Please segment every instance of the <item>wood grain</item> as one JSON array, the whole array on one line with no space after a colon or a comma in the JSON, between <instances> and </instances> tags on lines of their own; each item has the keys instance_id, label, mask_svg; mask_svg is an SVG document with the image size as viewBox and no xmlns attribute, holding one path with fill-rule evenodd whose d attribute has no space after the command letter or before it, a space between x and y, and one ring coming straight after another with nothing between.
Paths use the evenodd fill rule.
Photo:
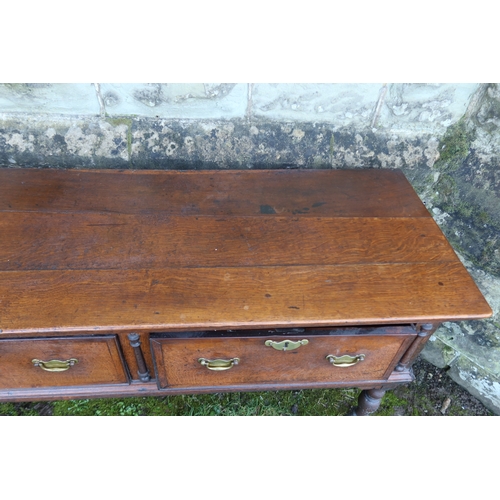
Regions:
<instances>
[{"instance_id":1,"label":"wood grain","mask_svg":"<svg viewBox=\"0 0 500 500\"><path fill-rule=\"evenodd\" d=\"M332 326L348 324L371 324L445 321L455 319L478 319L491 315L491 310L460 261L434 263L319 266L292 266L237 268L199 268L144 270L12 271L1 273L0 286L1 313L0 320L4 333L57 330L117 330L170 331L180 329L281 327L289 325L304 326Z\"/></svg>"},{"instance_id":2,"label":"wood grain","mask_svg":"<svg viewBox=\"0 0 500 500\"><path fill-rule=\"evenodd\" d=\"M251 385L276 382L296 383L328 381L332 382L361 381L369 377L381 379L388 377L397 361L399 351L412 340L409 335L359 336L314 336L310 337L306 336L310 343L295 350L286 352L276 350L265 345L265 338L209 339L152 339L151 343L157 363L159 387L196 387L224 385ZM239 363L227 371L212 371L203 366L197 361L200 357L211 359L226 359L239 358ZM334 367L325 357L329 355L341 356L347 354L351 355L364 354L366 359L349 368ZM269 336L268 340L284 340Z\"/></svg>"},{"instance_id":3,"label":"wood grain","mask_svg":"<svg viewBox=\"0 0 500 500\"><path fill-rule=\"evenodd\" d=\"M290 325L309 326L441 321L451 319L475 319L490 316L492 311L402 173L388 170L246 171L64 171L44 169L0 169L0 333L71 331L168 331L213 328L277 327Z\"/></svg>"},{"instance_id":4,"label":"wood grain","mask_svg":"<svg viewBox=\"0 0 500 500\"><path fill-rule=\"evenodd\" d=\"M172 267L213 267L279 265L307 265L457 261L457 257L439 228L431 218L362 218L240 217L193 217L80 213L17 213L3 213L0 219L0 271L18 270L93 269L146 269Z\"/></svg>"},{"instance_id":5,"label":"wood grain","mask_svg":"<svg viewBox=\"0 0 500 500\"><path fill-rule=\"evenodd\" d=\"M114 336L101 336L99 337L62 338L42 339L37 338L25 339L0 339L0 365L2 369L2 375L0 379L0 388L22 388L51 387L98 384L128 384L128 377L120 354L118 345ZM57 360L64 361L75 357L79 361L64 372L49 372L33 365L32 359L39 359L44 361Z\"/></svg>"},{"instance_id":6,"label":"wood grain","mask_svg":"<svg viewBox=\"0 0 500 500\"><path fill-rule=\"evenodd\" d=\"M106 170L98 171L31 169L5 169L0 169L0 211L58 212L78 212L85 211L135 214L158 213L173 215L247 215L260 216L289 215L337 217L430 217L428 211L416 195L402 172L395 170L267 170L233 171L120 171Z\"/></svg>"}]
</instances>

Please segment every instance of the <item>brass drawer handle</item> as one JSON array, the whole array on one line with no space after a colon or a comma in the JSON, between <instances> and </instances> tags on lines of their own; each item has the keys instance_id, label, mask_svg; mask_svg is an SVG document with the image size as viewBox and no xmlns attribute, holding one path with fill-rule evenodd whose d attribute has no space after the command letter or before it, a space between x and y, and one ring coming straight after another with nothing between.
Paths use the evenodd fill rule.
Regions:
<instances>
[{"instance_id":1,"label":"brass drawer handle","mask_svg":"<svg viewBox=\"0 0 500 500\"><path fill-rule=\"evenodd\" d=\"M306 345L310 342L306 339L302 339L304 340L296 341L286 340L279 342L268 340L265 341L265 345L272 347L277 350L283 351L287 351L296 349L303 345Z\"/></svg>"},{"instance_id":2,"label":"brass drawer handle","mask_svg":"<svg viewBox=\"0 0 500 500\"><path fill-rule=\"evenodd\" d=\"M33 359L32 362L35 367L39 367L46 371L53 372L60 372L68 370L72 366L78 362L78 360L74 358L64 361L57 360L45 361L40 360L36 359Z\"/></svg>"},{"instance_id":3,"label":"brass drawer handle","mask_svg":"<svg viewBox=\"0 0 500 500\"><path fill-rule=\"evenodd\" d=\"M355 356L345 355L338 357L331 355L327 355L325 359L329 360L332 365L339 367L350 367L365 359L365 354L360 354Z\"/></svg>"},{"instance_id":4,"label":"brass drawer handle","mask_svg":"<svg viewBox=\"0 0 500 500\"><path fill-rule=\"evenodd\" d=\"M203 358L199 358L198 361L202 366L206 366L209 370L218 371L227 370L238 364L240 360L239 358L233 358L229 360L220 359L210 360Z\"/></svg>"}]
</instances>

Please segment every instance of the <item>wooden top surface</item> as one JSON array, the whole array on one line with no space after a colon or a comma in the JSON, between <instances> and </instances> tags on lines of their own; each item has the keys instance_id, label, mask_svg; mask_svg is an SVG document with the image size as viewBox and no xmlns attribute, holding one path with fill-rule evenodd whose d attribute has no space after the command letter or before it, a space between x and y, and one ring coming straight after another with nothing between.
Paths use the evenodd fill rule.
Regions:
<instances>
[{"instance_id":1,"label":"wooden top surface","mask_svg":"<svg viewBox=\"0 0 500 500\"><path fill-rule=\"evenodd\" d=\"M490 317L491 309L401 171L381 170L135 171L97 171L29 169L0 169L0 328L2 335L17 332L143 330L154 331L223 328L270 327L422 322Z\"/></svg>"}]
</instances>

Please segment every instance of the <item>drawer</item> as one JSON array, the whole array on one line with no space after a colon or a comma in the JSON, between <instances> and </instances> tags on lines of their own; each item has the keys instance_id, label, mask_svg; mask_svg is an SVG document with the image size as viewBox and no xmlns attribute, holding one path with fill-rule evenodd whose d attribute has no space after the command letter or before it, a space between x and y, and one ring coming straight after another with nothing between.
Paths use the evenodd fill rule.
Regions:
<instances>
[{"instance_id":1,"label":"drawer","mask_svg":"<svg viewBox=\"0 0 500 500\"><path fill-rule=\"evenodd\" d=\"M5 389L94 385L115 384L129 384L129 378L124 364L116 337L111 335L96 337L77 337L25 339L0 339L0 388Z\"/></svg>"},{"instance_id":2,"label":"drawer","mask_svg":"<svg viewBox=\"0 0 500 500\"><path fill-rule=\"evenodd\" d=\"M263 336L223 338L195 338L152 337L151 343L157 374L159 389L190 387L245 386L264 384L326 384L387 379L404 352L416 335L406 333L379 335L335 335ZM287 350L280 349L289 341ZM296 348L292 342L303 343Z\"/></svg>"}]
</instances>

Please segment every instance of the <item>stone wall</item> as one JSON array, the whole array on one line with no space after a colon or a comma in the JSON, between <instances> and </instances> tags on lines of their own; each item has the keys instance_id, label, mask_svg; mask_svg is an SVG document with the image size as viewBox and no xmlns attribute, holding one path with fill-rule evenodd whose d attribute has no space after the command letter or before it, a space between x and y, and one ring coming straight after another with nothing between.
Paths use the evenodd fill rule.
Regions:
<instances>
[{"instance_id":1,"label":"stone wall","mask_svg":"<svg viewBox=\"0 0 500 500\"><path fill-rule=\"evenodd\" d=\"M499 249L500 217L500 84L214 84L0 84L0 165L15 167L90 168L182 168L398 168L404 172L470 271L494 310L494 319L477 322L448 323L438 330L423 355L437 365L450 367L449 374L483 401L485 405L500 415L500 254Z\"/></svg>"}]
</instances>

